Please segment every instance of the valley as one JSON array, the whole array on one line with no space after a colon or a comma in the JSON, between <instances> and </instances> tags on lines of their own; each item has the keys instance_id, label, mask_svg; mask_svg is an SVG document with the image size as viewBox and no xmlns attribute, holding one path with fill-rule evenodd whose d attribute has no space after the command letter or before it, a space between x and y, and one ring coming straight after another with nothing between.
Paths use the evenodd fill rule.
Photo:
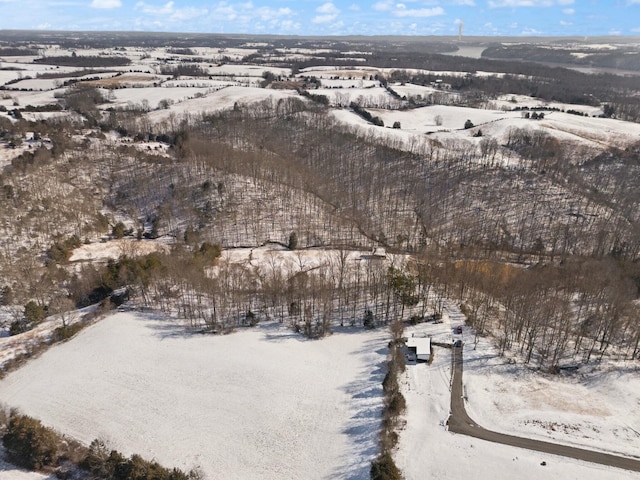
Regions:
<instances>
[{"instance_id":1,"label":"valley","mask_svg":"<svg viewBox=\"0 0 640 480\"><path fill-rule=\"evenodd\" d=\"M637 473L491 444L448 432L451 352L436 345L432 363L405 364L406 339L416 332L444 345L465 342L465 407L474 420L498 432L638 458L640 388L640 90L629 74L638 43L591 38L568 45L549 38L523 48L505 38L489 59L484 39L296 37L103 33L99 35L1 31L0 38L0 401L5 405L1 433L7 431L12 406L88 447L95 438L126 456L136 455L209 478L369 478L375 462L390 455L406 478L419 478L427 468L440 478L460 478L461 473L494 479L497 464L506 478L637 478ZM567 56L594 55L593 69L623 56L617 73L591 74L547 66L548 55ZM0 478L44 478L1 463ZM52 475L62 464L54 462L42 471Z\"/></svg>"}]
</instances>

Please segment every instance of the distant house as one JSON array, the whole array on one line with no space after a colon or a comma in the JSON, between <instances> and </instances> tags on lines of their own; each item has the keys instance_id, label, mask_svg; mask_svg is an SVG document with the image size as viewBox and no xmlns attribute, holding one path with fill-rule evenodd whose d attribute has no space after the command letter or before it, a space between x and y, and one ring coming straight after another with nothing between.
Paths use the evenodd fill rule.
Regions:
<instances>
[{"instance_id":1,"label":"distant house","mask_svg":"<svg viewBox=\"0 0 640 480\"><path fill-rule=\"evenodd\" d=\"M422 361L429 362L431 359L431 338L425 335L423 337L419 334L412 334L412 336L407 339L406 345L409 353L408 358L414 358L418 361Z\"/></svg>"}]
</instances>

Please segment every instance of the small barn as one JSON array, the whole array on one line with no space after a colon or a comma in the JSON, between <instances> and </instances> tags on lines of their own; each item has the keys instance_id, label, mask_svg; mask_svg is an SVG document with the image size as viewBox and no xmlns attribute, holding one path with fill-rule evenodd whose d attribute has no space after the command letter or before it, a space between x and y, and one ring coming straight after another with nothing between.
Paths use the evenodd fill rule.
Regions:
<instances>
[{"instance_id":1,"label":"small barn","mask_svg":"<svg viewBox=\"0 0 640 480\"><path fill-rule=\"evenodd\" d=\"M429 362L431 359L431 338L425 335L423 336L415 333L407 339L406 345L409 353L409 357L415 358L418 361L422 361Z\"/></svg>"}]
</instances>

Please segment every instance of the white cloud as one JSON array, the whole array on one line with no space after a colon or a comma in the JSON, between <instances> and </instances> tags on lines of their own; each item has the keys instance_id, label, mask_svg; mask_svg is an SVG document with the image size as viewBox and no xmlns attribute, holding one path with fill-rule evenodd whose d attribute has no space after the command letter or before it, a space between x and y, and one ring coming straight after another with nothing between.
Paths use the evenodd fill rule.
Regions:
<instances>
[{"instance_id":1,"label":"white cloud","mask_svg":"<svg viewBox=\"0 0 640 480\"><path fill-rule=\"evenodd\" d=\"M373 9L379 11L390 11L393 7L393 2L390 0L382 0L380 1L379 1L373 5Z\"/></svg>"},{"instance_id":2,"label":"white cloud","mask_svg":"<svg viewBox=\"0 0 640 480\"><path fill-rule=\"evenodd\" d=\"M254 12L259 16L261 20L266 21L270 21L278 19L284 17L288 17L292 16L293 12L289 7L283 7L276 9L268 7L260 7Z\"/></svg>"},{"instance_id":3,"label":"white cloud","mask_svg":"<svg viewBox=\"0 0 640 480\"><path fill-rule=\"evenodd\" d=\"M331 2L327 2L322 5L316 9L316 12L320 14L313 18L312 22L317 24L333 22L337 18L341 11Z\"/></svg>"},{"instance_id":4,"label":"white cloud","mask_svg":"<svg viewBox=\"0 0 640 480\"><path fill-rule=\"evenodd\" d=\"M562 20L559 22L561 26L569 26L573 25L573 22L570 22Z\"/></svg>"},{"instance_id":5,"label":"white cloud","mask_svg":"<svg viewBox=\"0 0 640 480\"><path fill-rule=\"evenodd\" d=\"M90 5L91 8L102 9L111 9L118 8L122 6L121 0L93 0Z\"/></svg>"},{"instance_id":6,"label":"white cloud","mask_svg":"<svg viewBox=\"0 0 640 480\"><path fill-rule=\"evenodd\" d=\"M430 17L444 15L445 11L440 7L413 9L408 9L404 3L395 3L391 0L382 0L374 4L373 8L378 11L391 12L391 14L397 17Z\"/></svg>"},{"instance_id":7,"label":"white cloud","mask_svg":"<svg viewBox=\"0 0 640 480\"><path fill-rule=\"evenodd\" d=\"M490 8L517 7L549 7L561 5L570 5L574 3L574 0L490 0L488 4ZM640 0L632 0L635 1L640 1Z\"/></svg>"},{"instance_id":8,"label":"white cloud","mask_svg":"<svg viewBox=\"0 0 640 480\"><path fill-rule=\"evenodd\" d=\"M283 20L280 24L280 26L281 30L286 31L295 31L300 30L301 26L302 25L298 22L294 22L293 20Z\"/></svg>"},{"instance_id":9,"label":"white cloud","mask_svg":"<svg viewBox=\"0 0 640 480\"><path fill-rule=\"evenodd\" d=\"M433 7L435 8L410 9L400 8L392 12L393 15L399 17L430 17L444 15L445 11L440 7Z\"/></svg>"},{"instance_id":10,"label":"white cloud","mask_svg":"<svg viewBox=\"0 0 640 480\"><path fill-rule=\"evenodd\" d=\"M341 12L340 11L333 3L329 2L325 3L316 9L317 12L323 14L338 14Z\"/></svg>"},{"instance_id":11,"label":"white cloud","mask_svg":"<svg viewBox=\"0 0 640 480\"><path fill-rule=\"evenodd\" d=\"M207 14L209 12L205 9L202 9L194 7L183 7L175 10L171 16L171 20L178 21L190 20Z\"/></svg>"},{"instance_id":12,"label":"white cloud","mask_svg":"<svg viewBox=\"0 0 640 480\"><path fill-rule=\"evenodd\" d=\"M158 6L150 5L142 1L136 3L134 8L137 10L141 10L143 13L151 15L171 15L174 11L173 7L174 3L175 2L171 1L162 6Z\"/></svg>"},{"instance_id":13,"label":"white cloud","mask_svg":"<svg viewBox=\"0 0 640 480\"><path fill-rule=\"evenodd\" d=\"M483 26L485 33L490 34L498 34L499 32L498 28L491 23L492 22L488 22L483 25Z\"/></svg>"},{"instance_id":14,"label":"white cloud","mask_svg":"<svg viewBox=\"0 0 640 480\"><path fill-rule=\"evenodd\" d=\"M135 10L139 10L148 15L165 17L164 20L171 22L177 22L194 19L203 16L209 12L205 9L193 7L176 8L174 2L170 1L163 5L159 6L150 5L142 1L135 4Z\"/></svg>"},{"instance_id":15,"label":"white cloud","mask_svg":"<svg viewBox=\"0 0 640 480\"><path fill-rule=\"evenodd\" d=\"M349 10L354 11L359 11L361 10L360 6L356 4L352 4L351 6L350 4Z\"/></svg>"},{"instance_id":16,"label":"white cloud","mask_svg":"<svg viewBox=\"0 0 640 480\"><path fill-rule=\"evenodd\" d=\"M338 17L335 15L317 15L319 16L315 16L312 20L313 23L320 24L325 23L329 23L335 20Z\"/></svg>"},{"instance_id":17,"label":"white cloud","mask_svg":"<svg viewBox=\"0 0 640 480\"><path fill-rule=\"evenodd\" d=\"M575 13L575 9L571 8L565 8L567 9L563 9L563 13L567 15L573 15Z\"/></svg>"}]
</instances>

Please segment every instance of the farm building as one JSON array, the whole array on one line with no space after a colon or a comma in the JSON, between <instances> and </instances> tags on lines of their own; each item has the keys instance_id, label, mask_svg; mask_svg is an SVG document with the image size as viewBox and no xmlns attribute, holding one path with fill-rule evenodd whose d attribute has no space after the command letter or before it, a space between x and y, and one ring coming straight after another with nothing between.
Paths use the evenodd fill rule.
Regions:
<instances>
[{"instance_id":1,"label":"farm building","mask_svg":"<svg viewBox=\"0 0 640 480\"><path fill-rule=\"evenodd\" d=\"M409 353L408 357L411 358L416 359L416 361L422 361L429 362L431 359L431 338L425 335L421 336L418 334L412 334L412 336L407 339L406 345Z\"/></svg>"}]
</instances>

